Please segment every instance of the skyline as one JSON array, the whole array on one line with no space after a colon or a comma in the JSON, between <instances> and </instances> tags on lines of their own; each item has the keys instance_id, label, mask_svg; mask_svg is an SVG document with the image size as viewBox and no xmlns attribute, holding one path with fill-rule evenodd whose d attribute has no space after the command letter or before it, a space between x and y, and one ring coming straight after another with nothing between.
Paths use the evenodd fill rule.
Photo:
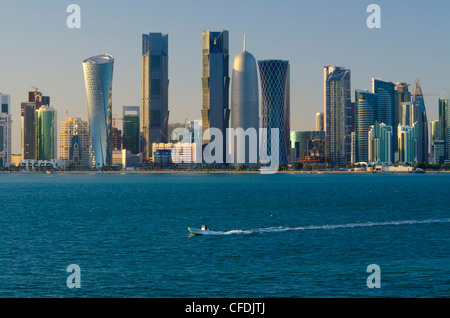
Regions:
<instances>
[{"instance_id":1,"label":"skyline","mask_svg":"<svg viewBox=\"0 0 450 318\"><path fill-rule=\"evenodd\" d=\"M229 1L218 11L216 1L171 2L153 1L149 3L140 1L124 4L111 4L105 9L104 2L77 1L81 8L81 29L68 29L65 22L68 15L65 10L69 3L59 4L46 0L38 4L30 1L2 4L2 12L9 12L0 21L4 43L9 43L3 49L0 61L3 76L0 80L0 93L11 95L11 106L13 138L12 153L20 153L20 103L26 101L27 93L34 85L51 98L53 107L59 112L58 132L67 109L70 117L80 117L87 121L87 104L83 80L82 61L88 56L107 53L116 57L112 112L119 117L124 105L141 105L141 36L150 32L161 32L169 35L169 76L170 80L169 97L170 123L201 119L201 35L203 30L230 30L230 61L242 50L242 38L246 33L247 47L257 60L272 59L287 59L291 66L291 130L315 130L315 113L323 111L323 65L343 66L352 70L352 89L369 89L372 77L394 82L406 82L412 86L416 77L420 78L424 93L437 95L450 86L450 80L444 76L450 71L450 63L446 64L450 50L450 45L440 41L450 24L444 13L450 4L444 1L433 1L434 6L416 1L397 3L378 1L382 14L382 29L368 29L366 8L370 1L356 2L352 1L309 3L285 1L275 6L273 1ZM425 96L429 121L438 119L438 96ZM31 23L31 16L42 16L38 23ZM335 14L340 15L340 24L336 24ZM276 25L267 22L272 18L277 21ZM393 58L386 63L386 54ZM241 10L233 10L238 5Z\"/></svg>"}]
</instances>

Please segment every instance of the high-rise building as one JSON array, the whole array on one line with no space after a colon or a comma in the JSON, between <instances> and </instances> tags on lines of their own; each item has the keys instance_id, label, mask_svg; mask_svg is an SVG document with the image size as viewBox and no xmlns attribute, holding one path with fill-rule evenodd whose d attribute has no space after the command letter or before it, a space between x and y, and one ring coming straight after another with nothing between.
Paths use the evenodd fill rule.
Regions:
<instances>
[{"instance_id":1,"label":"high-rise building","mask_svg":"<svg viewBox=\"0 0 450 318\"><path fill-rule=\"evenodd\" d=\"M368 149L368 161L373 162L377 164L391 164L392 154L392 148L393 130L390 125L386 125L377 121L374 125L370 126L368 136L368 142L369 140Z\"/></svg>"},{"instance_id":2,"label":"high-rise building","mask_svg":"<svg viewBox=\"0 0 450 318\"><path fill-rule=\"evenodd\" d=\"M417 149L417 162L428 162L429 143L428 122L426 109L423 95L421 87L418 78L416 78L413 91L413 101L415 113L415 121L418 126Z\"/></svg>"},{"instance_id":3,"label":"high-rise building","mask_svg":"<svg viewBox=\"0 0 450 318\"><path fill-rule=\"evenodd\" d=\"M326 161L331 164L342 166L351 161L351 134L353 123L352 115L351 92L351 71L342 67L330 66L325 66L324 69L324 108L326 139Z\"/></svg>"},{"instance_id":4,"label":"high-rise building","mask_svg":"<svg viewBox=\"0 0 450 318\"><path fill-rule=\"evenodd\" d=\"M0 92L0 167L8 167L12 164L11 157L12 146L11 143L11 130L12 122L10 110L10 95L2 94Z\"/></svg>"},{"instance_id":5,"label":"high-rise building","mask_svg":"<svg viewBox=\"0 0 450 318\"><path fill-rule=\"evenodd\" d=\"M229 33L226 29L220 32L213 32L209 30L204 30L202 34L202 112L203 145L209 144L211 140L211 135L206 132L211 128L216 128L220 130L225 138L226 130L229 126L230 111L229 106L229 86L230 82L229 73ZM223 160L225 163L226 155L226 142L223 142Z\"/></svg>"},{"instance_id":6,"label":"high-rise building","mask_svg":"<svg viewBox=\"0 0 450 318\"><path fill-rule=\"evenodd\" d=\"M439 139L444 141L444 162L450 163L450 89L447 89L440 94L439 99Z\"/></svg>"},{"instance_id":7,"label":"high-rise building","mask_svg":"<svg viewBox=\"0 0 450 318\"><path fill-rule=\"evenodd\" d=\"M318 112L320 113L316 113L316 131L324 131L324 113L322 112Z\"/></svg>"},{"instance_id":8,"label":"high-rise building","mask_svg":"<svg viewBox=\"0 0 450 318\"><path fill-rule=\"evenodd\" d=\"M418 125L414 123L414 126L405 126L399 125L397 131L399 159L398 161L401 163L412 163L417 162L416 149L417 149Z\"/></svg>"},{"instance_id":9,"label":"high-rise building","mask_svg":"<svg viewBox=\"0 0 450 318\"><path fill-rule=\"evenodd\" d=\"M356 143L355 148L356 162L368 162L370 158L369 157L369 140L368 136L369 132L369 128L374 125L378 117L378 95L364 90L355 90L356 119Z\"/></svg>"},{"instance_id":10,"label":"high-rise building","mask_svg":"<svg viewBox=\"0 0 450 318\"><path fill-rule=\"evenodd\" d=\"M239 142L235 136L234 144L234 158L233 162L236 164L258 164L257 155L255 162L251 162L250 152L252 148L258 154L259 106L258 86L257 69L257 64L253 55L246 50L244 38L244 50L235 57L233 66L231 96L231 127L235 129L242 128L245 132L248 129L254 129L256 133L256 139L253 141L255 145L250 145L250 141L245 138ZM239 155L243 155L244 161L238 163Z\"/></svg>"},{"instance_id":11,"label":"high-rise building","mask_svg":"<svg viewBox=\"0 0 450 318\"><path fill-rule=\"evenodd\" d=\"M398 152L398 148L397 129L399 124L402 124L402 103L411 101L411 94L408 89L409 84L402 82L398 82L400 83L396 83L396 89L394 93L395 100L394 113L394 121L392 125L393 129L393 148L394 154Z\"/></svg>"},{"instance_id":12,"label":"high-rise building","mask_svg":"<svg viewBox=\"0 0 450 318\"><path fill-rule=\"evenodd\" d=\"M86 90L87 100L89 130L91 134L94 158L95 166L98 169L104 166L111 166L112 162L112 84L113 78L114 58L110 55L105 54L92 57L84 60L83 65Z\"/></svg>"},{"instance_id":13,"label":"high-rise building","mask_svg":"<svg viewBox=\"0 0 450 318\"><path fill-rule=\"evenodd\" d=\"M433 144L435 140L438 140L439 138L439 120L433 120L435 121L431 121L430 124L431 131L430 138L431 144Z\"/></svg>"},{"instance_id":14,"label":"high-rise building","mask_svg":"<svg viewBox=\"0 0 450 318\"><path fill-rule=\"evenodd\" d=\"M123 148L135 155L139 154L141 152L140 147L140 106L123 106Z\"/></svg>"},{"instance_id":15,"label":"high-rise building","mask_svg":"<svg viewBox=\"0 0 450 318\"><path fill-rule=\"evenodd\" d=\"M64 161L66 167L70 167L72 165L79 168L86 169L91 167L90 153L91 139L87 122L81 120L81 118L67 118L61 125L61 129L59 135L59 159Z\"/></svg>"},{"instance_id":16,"label":"high-rise building","mask_svg":"<svg viewBox=\"0 0 450 318\"><path fill-rule=\"evenodd\" d=\"M272 151L271 146L272 142L271 137L271 128L279 128L279 163L288 163L288 156L290 144L290 70L289 61L283 60L264 60L258 62L261 86L262 98L261 106L262 128L267 129L267 139L262 139L261 152L271 157Z\"/></svg>"},{"instance_id":17,"label":"high-rise building","mask_svg":"<svg viewBox=\"0 0 450 318\"><path fill-rule=\"evenodd\" d=\"M152 143L164 143L169 142L168 129L169 120L168 99L169 82L168 73L168 35L159 33L142 34L142 125L144 140L144 159L149 160L152 156Z\"/></svg>"},{"instance_id":18,"label":"high-rise building","mask_svg":"<svg viewBox=\"0 0 450 318\"><path fill-rule=\"evenodd\" d=\"M123 140L122 131L116 127L112 127L112 149L115 150L122 150L122 146Z\"/></svg>"},{"instance_id":19,"label":"high-rise building","mask_svg":"<svg viewBox=\"0 0 450 318\"><path fill-rule=\"evenodd\" d=\"M38 160L46 160L57 159L58 152L57 141L57 115L56 111L53 107L47 106L42 106L36 110L36 158Z\"/></svg>"},{"instance_id":20,"label":"high-rise building","mask_svg":"<svg viewBox=\"0 0 450 318\"><path fill-rule=\"evenodd\" d=\"M394 83L373 78L372 81L372 92L377 95L377 102L378 112L377 119L380 123L384 123L387 125L393 125L394 121L395 113L395 85Z\"/></svg>"}]
</instances>

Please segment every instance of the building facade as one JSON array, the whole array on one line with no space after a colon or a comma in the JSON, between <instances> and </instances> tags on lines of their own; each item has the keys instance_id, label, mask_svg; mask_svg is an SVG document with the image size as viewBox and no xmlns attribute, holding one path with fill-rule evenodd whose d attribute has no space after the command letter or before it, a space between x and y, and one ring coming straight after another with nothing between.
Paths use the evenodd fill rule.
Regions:
<instances>
[{"instance_id":1,"label":"building facade","mask_svg":"<svg viewBox=\"0 0 450 318\"><path fill-rule=\"evenodd\" d=\"M46 160L57 159L58 154L57 139L57 115L56 111L53 107L47 106L42 106L36 110L36 131L37 149L36 147L37 160Z\"/></svg>"},{"instance_id":2,"label":"building facade","mask_svg":"<svg viewBox=\"0 0 450 318\"><path fill-rule=\"evenodd\" d=\"M326 159L327 163L335 165L342 166L351 161L351 135L353 123L351 96L351 71L342 67L330 66L324 66L324 110L326 138Z\"/></svg>"},{"instance_id":3,"label":"building facade","mask_svg":"<svg viewBox=\"0 0 450 318\"><path fill-rule=\"evenodd\" d=\"M229 71L229 33L226 29L220 32L213 32L205 29L202 33L202 106L201 114L202 116L203 138L202 145L210 144L211 139L211 135L207 133L207 129L214 128L219 129L224 137L226 136L226 129L229 128L230 115L229 102L229 88L230 84ZM227 147L226 142L223 142L223 162L226 162Z\"/></svg>"},{"instance_id":4,"label":"building facade","mask_svg":"<svg viewBox=\"0 0 450 318\"><path fill-rule=\"evenodd\" d=\"M315 163L324 163L325 159L325 131L290 131L290 148L294 150L295 158L297 158L297 161Z\"/></svg>"},{"instance_id":5,"label":"building facade","mask_svg":"<svg viewBox=\"0 0 450 318\"><path fill-rule=\"evenodd\" d=\"M324 131L324 113L322 112L320 113L316 113L316 131Z\"/></svg>"},{"instance_id":6,"label":"building facade","mask_svg":"<svg viewBox=\"0 0 450 318\"><path fill-rule=\"evenodd\" d=\"M374 125L378 117L378 95L368 91L360 90L355 90L356 121L356 129L355 131L356 135L355 156L356 162L369 162L369 140L368 136L370 127Z\"/></svg>"},{"instance_id":7,"label":"building facade","mask_svg":"<svg viewBox=\"0 0 450 318\"><path fill-rule=\"evenodd\" d=\"M92 57L84 60L83 65L87 99L88 116L89 129L91 136L95 166L97 170L104 166L111 166L112 162L112 89L114 62L114 58L111 55L105 54Z\"/></svg>"},{"instance_id":8,"label":"building facade","mask_svg":"<svg viewBox=\"0 0 450 318\"><path fill-rule=\"evenodd\" d=\"M261 114L262 128L267 130L267 139L262 138L261 153L271 156L272 152L271 146L272 142L271 129L275 128L279 129L279 141L274 143L279 145L279 163L288 163L288 156L290 144L290 71L289 61L283 60L264 60L258 62L261 86L261 93L262 97L261 106Z\"/></svg>"},{"instance_id":9,"label":"building facade","mask_svg":"<svg viewBox=\"0 0 450 318\"><path fill-rule=\"evenodd\" d=\"M368 134L368 161L377 164L392 164L392 149L393 131L392 126L381 123L377 121L374 125L370 126Z\"/></svg>"},{"instance_id":10,"label":"building facade","mask_svg":"<svg viewBox=\"0 0 450 318\"><path fill-rule=\"evenodd\" d=\"M416 124L413 126L405 126L399 125L397 130L398 136L397 134L398 142L398 150L399 156L398 161L401 163L412 163L417 162L417 158L416 153L417 145L418 127Z\"/></svg>"},{"instance_id":11,"label":"building facade","mask_svg":"<svg viewBox=\"0 0 450 318\"><path fill-rule=\"evenodd\" d=\"M257 65L256 61L253 55L247 51L244 42L244 50L235 57L233 65L231 92L231 127L235 129L241 128L245 131L248 129L254 129L258 135L259 127L259 103L258 88ZM258 156L255 162L250 162L250 150L254 149L258 155L258 146L259 141L257 136L255 141L255 145L250 145L250 140L239 141L235 136L235 140L230 141L233 145L233 163L238 164L258 164ZM245 160L239 160L239 157Z\"/></svg>"},{"instance_id":12,"label":"building facade","mask_svg":"<svg viewBox=\"0 0 450 318\"><path fill-rule=\"evenodd\" d=\"M414 106L415 118L415 124L417 124L417 146L416 153L418 162L428 162L429 144L428 122L426 109L423 95L421 87L418 78L416 78L413 91L413 97L412 102Z\"/></svg>"},{"instance_id":13,"label":"building facade","mask_svg":"<svg viewBox=\"0 0 450 318\"><path fill-rule=\"evenodd\" d=\"M10 95L2 94L0 92L0 168L5 167L9 167L12 163L11 155L12 147L12 141L11 135L12 119L10 111Z\"/></svg>"},{"instance_id":14,"label":"building facade","mask_svg":"<svg viewBox=\"0 0 450 318\"><path fill-rule=\"evenodd\" d=\"M78 118L67 118L61 125L61 129L59 135L59 159L64 161L66 167L71 167L83 169L90 168L92 161L90 157L91 139L88 127L88 123Z\"/></svg>"},{"instance_id":15,"label":"building facade","mask_svg":"<svg viewBox=\"0 0 450 318\"><path fill-rule=\"evenodd\" d=\"M140 106L123 106L123 149L130 151L133 155L137 155L141 152L140 145Z\"/></svg>"},{"instance_id":16,"label":"building facade","mask_svg":"<svg viewBox=\"0 0 450 318\"><path fill-rule=\"evenodd\" d=\"M144 149L145 159L148 160L152 157L152 143L168 142L168 127L169 121L168 98L169 85L168 70L168 35L159 33L142 34L142 127L144 139Z\"/></svg>"}]
</instances>

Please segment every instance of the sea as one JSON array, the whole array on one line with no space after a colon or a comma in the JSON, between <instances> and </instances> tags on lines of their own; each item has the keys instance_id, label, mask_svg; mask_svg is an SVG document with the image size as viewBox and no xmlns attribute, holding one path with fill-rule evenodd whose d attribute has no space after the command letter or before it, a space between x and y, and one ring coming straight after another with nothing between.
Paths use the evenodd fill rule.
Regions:
<instances>
[{"instance_id":1,"label":"sea","mask_svg":"<svg viewBox=\"0 0 450 318\"><path fill-rule=\"evenodd\" d=\"M332 174L277 174L273 175L205 173L173 174L4 174L0 175L0 297L5 298L130 298L287 298L446 297L450 297L450 174L439 173L411 174ZM200 228L203 223L220 234L212 236L192 236L187 227Z\"/></svg>"}]
</instances>

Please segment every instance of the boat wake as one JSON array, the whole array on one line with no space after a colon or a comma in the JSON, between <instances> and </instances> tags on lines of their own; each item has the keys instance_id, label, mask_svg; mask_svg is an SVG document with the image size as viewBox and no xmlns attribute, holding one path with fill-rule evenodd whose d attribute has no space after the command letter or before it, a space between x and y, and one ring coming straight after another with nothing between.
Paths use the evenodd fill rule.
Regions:
<instances>
[{"instance_id":1,"label":"boat wake","mask_svg":"<svg viewBox=\"0 0 450 318\"><path fill-rule=\"evenodd\" d=\"M265 228L246 230L233 230L222 232L221 235L243 235L265 233L272 233L292 231L315 230L331 230L345 228L368 227L391 226L407 225L430 224L450 223L450 219L429 219L425 220L411 220L401 221L379 222L355 223L344 224L338 225L322 225L318 226L314 225L297 227L275 227Z\"/></svg>"}]
</instances>

